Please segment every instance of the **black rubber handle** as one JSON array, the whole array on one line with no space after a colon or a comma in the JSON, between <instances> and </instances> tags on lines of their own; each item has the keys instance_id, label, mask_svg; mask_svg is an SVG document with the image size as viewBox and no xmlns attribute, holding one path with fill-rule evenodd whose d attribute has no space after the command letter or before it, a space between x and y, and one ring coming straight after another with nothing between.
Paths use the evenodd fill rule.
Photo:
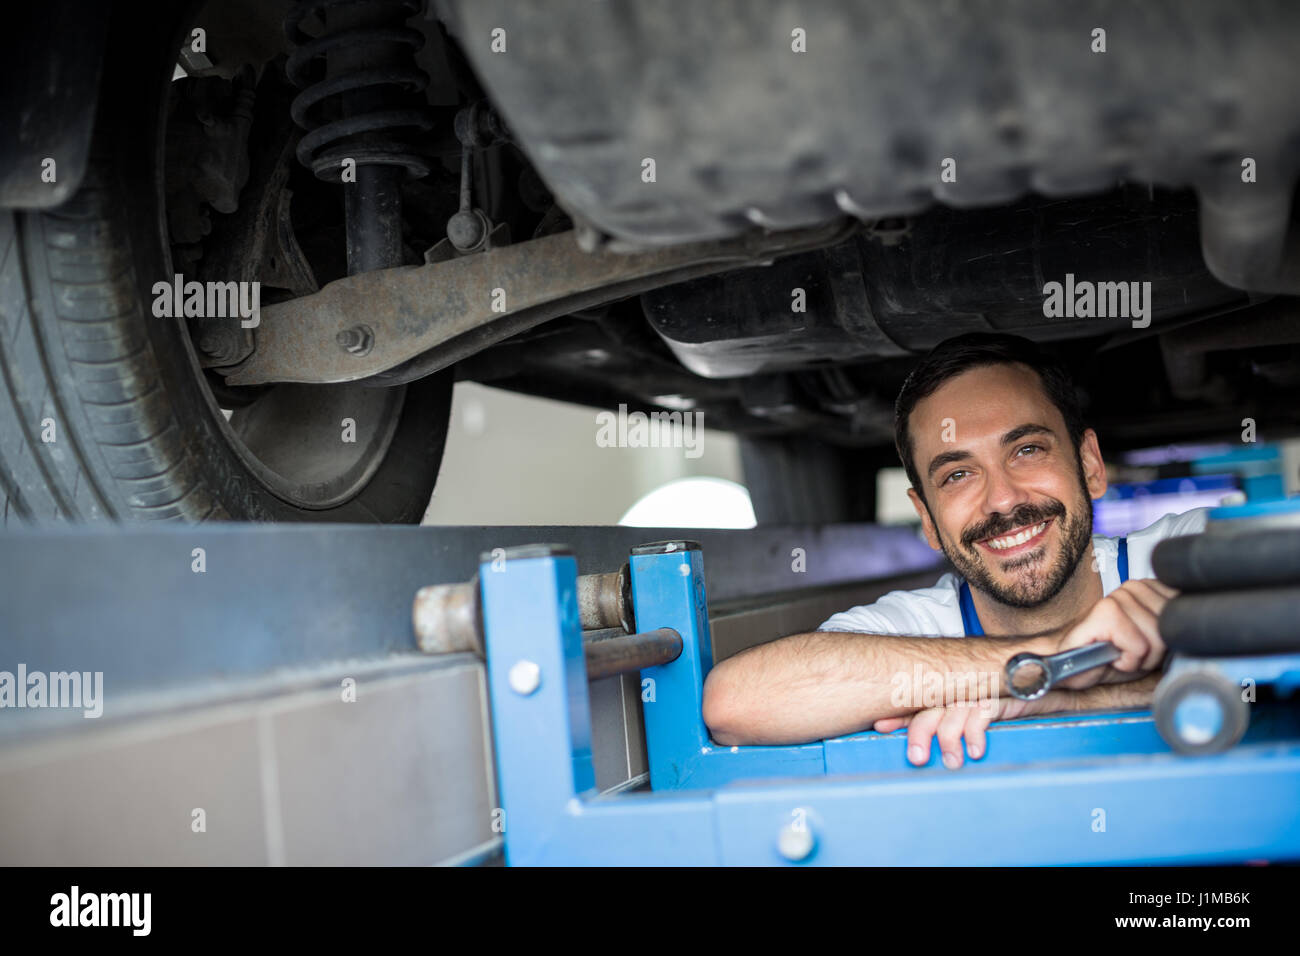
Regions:
<instances>
[{"instance_id":1,"label":"black rubber handle","mask_svg":"<svg viewBox=\"0 0 1300 956\"><path fill-rule=\"evenodd\" d=\"M1300 650L1300 586L1288 588L1268 588L1200 594L1183 594L1169 601L1159 618L1159 632L1170 650L1194 656L1207 656L1258 653L1283 653Z\"/></svg>"},{"instance_id":2,"label":"black rubber handle","mask_svg":"<svg viewBox=\"0 0 1300 956\"><path fill-rule=\"evenodd\" d=\"M1209 533L1168 538L1158 543L1152 554L1152 565L1159 580L1182 591L1226 590L1300 583L1300 529L1271 529L1247 533Z\"/></svg>"}]
</instances>

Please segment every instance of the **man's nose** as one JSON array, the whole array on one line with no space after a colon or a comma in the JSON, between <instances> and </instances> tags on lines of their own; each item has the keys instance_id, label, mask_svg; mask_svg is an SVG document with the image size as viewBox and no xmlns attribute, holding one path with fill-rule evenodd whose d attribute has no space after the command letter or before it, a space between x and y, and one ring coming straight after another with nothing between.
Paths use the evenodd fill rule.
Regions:
<instances>
[{"instance_id":1,"label":"man's nose","mask_svg":"<svg viewBox=\"0 0 1300 956\"><path fill-rule=\"evenodd\" d=\"M984 509L987 514L997 513L1009 516L1020 504L1029 502L1028 495L1003 468L993 468L986 472Z\"/></svg>"}]
</instances>

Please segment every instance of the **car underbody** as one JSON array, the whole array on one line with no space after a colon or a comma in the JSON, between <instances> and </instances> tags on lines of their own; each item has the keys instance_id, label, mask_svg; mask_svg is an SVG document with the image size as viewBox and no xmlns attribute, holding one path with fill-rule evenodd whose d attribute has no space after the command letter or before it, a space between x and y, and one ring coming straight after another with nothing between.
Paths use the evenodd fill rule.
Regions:
<instances>
[{"instance_id":1,"label":"car underbody","mask_svg":"<svg viewBox=\"0 0 1300 956\"><path fill-rule=\"evenodd\" d=\"M192 9L166 106L161 182L172 275L160 277L158 300L175 301L215 401L251 430L249 409L276 384L331 385L382 414L383 391L454 369L454 378L598 407L701 412L707 424L758 440L815 442L873 468L891 458L894 394L916 358L947 337L967 331L1008 331L1040 341L1069 360L1108 450L1234 434L1249 417L1271 438L1300 432L1300 257L1292 198L1300 162L1300 113L1294 107L1300 10L1288 3L1072 3L1045 17L1034 3L816 3L798 11L744 3L512 3L478 0L269 3L215 0ZM189 308L190 290L243 282L261 289L256 321L231 322L231 310ZM6 203L35 206L52 202L6 184Z\"/></svg>"},{"instance_id":2,"label":"car underbody","mask_svg":"<svg viewBox=\"0 0 1300 956\"><path fill-rule=\"evenodd\" d=\"M825 4L790 26L753 5L477 4L436 5L449 32L428 31L449 50L455 43L483 82L496 142L479 150L489 171L479 208L514 237L471 264L462 259L336 283L337 315L316 298L269 309L255 356L226 376L230 382L393 380L460 362L460 377L588 404L700 409L712 424L753 434L809 433L837 445L878 446L892 441L892 396L913 358L952 334L980 330L1010 331L1069 348L1107 439L1119 447L1239 428L1241 418L1269 409L1275 431L1300 424L1275 418L1300 380L1300 319L1286 295L1300 292L1300 268L1290 210L1299 156L1300 120L1285 87L1252 82L1296 69L1288 44L1298 17L1284 5L1259 5L1226 19L1215 5L1160 4L1106 11L1110 48L1096 54L1085 41L1098 14L1085 3L1040 24L1027 4L968 4L944 17L923 4ZM1147 323L1120 315L1044 316L1044 284L1075 281L1151 282ZM540 216L576 224L562 242L550 242L508 209L541 181L557 202ZM386 329L363 364L333 345L359 301ZM490 293L508 277L507 312L493 312ZM791 51L793 28L804 29L812 53ZM1265 172L1242 182L1245 156ZM956 160L955 182L940 176L948 157ZM1182 88L1190 65L1203 88ZM452 316L438 299L466 306ZM280 369L256 370L276 355ZM407 319L425 305L417 330Z\"/></svg>"}]
</instances>

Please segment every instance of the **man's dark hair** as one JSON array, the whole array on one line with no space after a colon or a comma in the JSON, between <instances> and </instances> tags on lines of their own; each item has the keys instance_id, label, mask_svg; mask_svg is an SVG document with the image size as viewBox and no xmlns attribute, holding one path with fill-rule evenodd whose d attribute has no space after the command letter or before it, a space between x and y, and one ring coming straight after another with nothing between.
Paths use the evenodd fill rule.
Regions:
<instances>
[{"instance_id":1,"label":"man's dark hair","mask_svg":"<svg viewBox=\"0 0 1300 956\"><path fill-rule=\"evenodd\" d=\"M971 369L984 366L1015 363L1026 365L1037 373L1048 398L1062 414L1070 438L1077 451L1086 428L1071 375L1061 362L1028 339L1010 334L977 332L964 334L945 340L930 351L912 371L900 389L895 408L896 447L912 486L924 501L925 495L913 458L913 442L909 427L909 416L919 402L933 393L947 381Z\"/></svg>"}]
</instances>

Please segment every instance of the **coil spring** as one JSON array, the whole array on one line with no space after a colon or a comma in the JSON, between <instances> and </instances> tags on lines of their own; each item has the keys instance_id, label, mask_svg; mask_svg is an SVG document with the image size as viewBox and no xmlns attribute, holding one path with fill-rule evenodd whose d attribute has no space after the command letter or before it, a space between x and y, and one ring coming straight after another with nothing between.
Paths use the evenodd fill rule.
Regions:
<instances>
[{"instance_id":1,"label":"coil spring","mask_svg":"<svg viewBox=\"0 0 1300 956\"><path fill-rule=\"evenodd\" d=\"M287 77L302 90L289 108L294 122L306 131L297 147L297 159L320 179L339 180L342 160L350 158L358 165L401 166L412 179L427 175L431 165L410 143L410 133L393 135L395 130L424 131L434 124L421 96L430 80L415 64L414 55L425 43L422 34L404 24L405 19L423 9L423 0L303 0L293 6L284 23L285 34L295 49L286 62ZM421 95L420 103L349 113L347 99L360 89L382 93L384 87L401 103ZM373 52L370 65L328 76L324 60L345 50L352 52L363 46ZM362 11L367 24L334 28L325 14L344 8ZM301 29L304 21L317 14L326 28L316 37Z\"/></svg>"}]
</instances>

